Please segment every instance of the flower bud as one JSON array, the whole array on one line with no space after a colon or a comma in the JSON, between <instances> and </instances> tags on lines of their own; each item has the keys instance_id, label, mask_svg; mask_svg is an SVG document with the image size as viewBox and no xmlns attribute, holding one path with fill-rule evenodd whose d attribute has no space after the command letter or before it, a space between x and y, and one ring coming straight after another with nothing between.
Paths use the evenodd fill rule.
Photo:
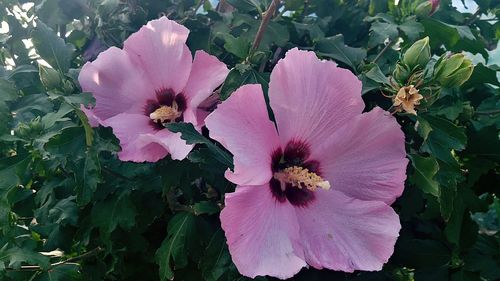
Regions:
<instances>
[{"instance_id":1,"label":"flower bud","mask_svg":"<svg viewBox=\"0 0 500 281\"><path fill-rule=\"evenodd\" d=\"M431 15L435 13L438 9L439 8L440 0L429 0L429 1L432 5L432 9L429 15Z\"/></svg>"},{"instance_id":2,"label":"flower bud","mask_svg":"<svg viewBox=\"0 0 500 281\"><path fill-rule=\"evenodd\" d=\"M397 65L396 63L396 68L393 73L393 77L398 81L402 83L406 82L410 76L411 74L411 70L410 70L406 67L403 65L398 63Z\"/></svg>"},{"instance_id":3,"label":"flower bud","mask_svg":"<svg viewBox=\"0 0 500 281\"><path fill-rule=\"evenodd\" d=\"M471 104L467 102L463 104L463 111L461 116L464 121L470 120L473 116L474 114L474 108L470 105Z\"/></svg>"},{"instance_id":4,"label":"flower bud","mask_svg":"<svg viewBox=\"0 0 500 281\"><path fill-rule=\"evenodd\" d=\"M422 3L421 3L417 6L415 10L415 14L420 17L428 17L431 13L433 8L432 5L431 1L427 1Z\"/></svg>"},{"instance_id":5,"label":"flower bud","mask_svg":"<svg viewBox=\"0 0 500 281\"><path fill-rule=\"evenodd\" d=\"M72 82L68 80L64 80L63 83L63 89L66 94L69 94L73 92L75 88L74 87L74 86Z\"/></svg>"},{"instance_id":6,"label":"flower bud","mask_svg":"<svg viewBox=\"0 0 500 281\"><path fill-rule=\"evenodd\" d=\"M403 56L403 62L411 68L409 69L413 69L418 66L424 68L429 61L431 56L429 43L429 39L430 38L426 37L417 41L408 49L406 51Z\"/></svg>"},{"instance_id":7,"label":"flower bud","mask_svg":"<svg viewBox=\"0 0 500 281\"><path fill-rule=\"evenodd\" d=\"M44 65L39 64L39 73L40 79L43 85L48 89L52 89L56 88L60 85L61 81L61 77L57 71L51 68L43 66Z\"/></svg>"},{"instance_id":8,"label":"flower bud","mask_svg":"<svg viewBox=\"0 0 500 281\"><path fill-rule=\"evenodd\" d=\"M473 71L474 67L471 60L466 58L463 54L459 53L460 54L455 54L448 57L444 57L439 60L435 68L434 74L434 78L444 87L450 88L453 87L459 87L469 79Z\"/></svg>"},{"instance_id":9,"label":"flower bud","mask_svg":"<svg viewBox=\"0 0 500 281\"><path fill-rule=\"evenodd\" d=\"M41 134L44 129L43 123L41 121L40 117L38 117L34 119L27 123L21 123L15 130L15 135L21 138L28 139L32 139Z\"/></svg>"}]
</instances>

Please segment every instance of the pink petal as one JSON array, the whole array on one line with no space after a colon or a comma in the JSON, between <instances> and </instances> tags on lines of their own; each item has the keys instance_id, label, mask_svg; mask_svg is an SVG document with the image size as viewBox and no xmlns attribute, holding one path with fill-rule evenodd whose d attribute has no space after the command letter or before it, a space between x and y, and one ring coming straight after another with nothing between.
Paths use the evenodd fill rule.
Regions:
<instances>
[{"instance_id":1,"label":"pink petal","mask_svg":"<svg viewBox=\"0 0 500 281\"><path fill-rule=\"evenodd\" d=\"M406 168L408 161L406 157L404 135L395 119L387 112L379 108L375 108L371 111L358 116L350 120L342 127L332 132L328 138L323 140L323 144L312 147L311 158L317 160L321 163L322 176L329 180L333 189L341 191L347 195L357 199L382 201L389 204L402 194L406 177Z\"/></svg>"},{"instance_id":2,"label":"pink petal","mask_svg":"<svg viewBox=\"0 0 500 281\"><path fill-rule=\"evenodd\" d=\"M293 207L288 203L279 203L272 195L268 185L252 186L238 187L234 193L226 193L225 206L221 213L221 223L226 235L228 245L233 261L241 274L253 278L259 275L269 275L283 279L290 278L306 265L302 257L302 250L298 241L299 227Z\"/></svg>"},{"instance_id":3,"label":"pink petal","mask_svg":"<svg viewBox=\"0 0 500 281\"><path fill-rule=\"evenodd\" d=\"M318 190L315 201L305 208L295 208L300 227L300 238L304 248L305 258L308 264L318 269L326 268L348 272L356 270L374 271L382 269L383 264L387 262L394 250L394 246L401 228L398 217L391 207L382 202L357 200L346 196L342 193L335 190Z\"/></svg>"},{"instance_id":4,"label":"pink petal","mask_svg":"<svg viewBox=\"0 0 500 281\"><path fill-rule=\"evenodd\" d=\"M115 47L112 47L101 53L95 61L86 63L83 67L79 75L79 82L84 92L91 92L96 100L96 105L91 111L94 116L88 114L89 119L96 120L103 120L124 112L131 113L138 113L143 111L147 100L154 97L154 91L149 86L144 74L134 65L125 52Z\"/></svg>"},{"instance_id":5,"label":"pink petal","mask_svg":"<svg viewBox=\"0 0 500 281\"><path fill-rule=\"evenodd\" d=\"M152 138L157 132L150 123L151 121L147 116L139 114L130 114L122 113L104 121L104 126L112 127L114 133L120 141L120 145L122 149L118 154L121 161L145 162L155 162L163 158L168 155L168 151L164 144L156 141Z\"/></svg>"},{"instance_id":6,"label":"pink petal","mask_svg":"<svg viewBox=\"0 0 500 281\"><path fill-rule=\"evenodd\" d=\"M202 102L208 98L218 86L220 86L226 77L229 71L226 65L218 60L215 56L210 55L203 51L197 51L193 63L190 75L184 93L188 101L188 109L195 111L200 104ZM195 122L197 120L191 120Z\"/></svg>"},{"instance_id":7,"label":"pink petal","mask_svg":"<svg viewBox=\"0 0 500 281\"><path fill-rule=\"evenodd\" d=\"M276 130L273 124L269 119L267 110L262 90L260 85L253 85L249 84L241 87L236 91L212 113L205 120L206 125L210 131L210 136L219 142L234 155L234 172L227 170L226 175L227 179L239 185L261 185L266 183L272 178L271 163L271 156L274 150L279 147L279 142Z\"/></svg>"},{"instance_id":8,"label":"pink petal","mask_svg":"<svg viewBox=\"0 0 500 281\"><path fill-rule=\"evenodd\" d=\"M156 134L149 137L149 140L156 142L160 144L168 150L171 155L171 158L175 160L182 160L187 157L187 156L194 146L195 145L188 145L185 140L181 139L181 133L174 133L166 129L164 129L157 132Z\"/></svg>"},{"instance_id":9,"label":"pink petal","mask_svg":"<svg viewBox=\"0 0 500 281\"><path fill-rule=\"evenodd\" d=\"M188 29L181 25L164 17L151 21L137 32L131 35L124 43L124 49L129 55L146 73L152 83L155 90L171 89L176 93L180 93L185 87L191 70L192 58L191 54L185 43L189 32Z\"/></svg>"},{"instance_id":10,"label":"pink petal","mask_svg":"<svg viewBox=\"0 0 500 281\"><path fill-rule=\"evenodd\" d=\"M334 131L363 110L364 104L361 98L361 82L350 71L337 67L335 62L319 60L313 52L302 51L295 48L287 52L286 56L276 66L271 74L269 89L270 104L275 116L282 146L292 139L304 141L313 146L317 140L328 138Z\"/></svg>"}]
</instances>

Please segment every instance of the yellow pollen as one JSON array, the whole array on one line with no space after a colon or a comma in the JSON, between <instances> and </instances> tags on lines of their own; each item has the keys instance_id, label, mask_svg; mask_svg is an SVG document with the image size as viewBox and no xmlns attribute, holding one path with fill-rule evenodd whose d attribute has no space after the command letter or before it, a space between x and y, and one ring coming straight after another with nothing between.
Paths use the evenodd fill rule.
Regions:
<instances>
[{"instance_id":1,"label":"yellow pollen","mask_svg":"<svg viewBox=\"0 0 500 281\"><path fill-rule=\"evenodd\" d=\"M330 183L315 173L310 171L306 168L296 166L292 166L284 169L278 172L275 172L273 177L280 181L283 191L286 183L290 183L294 187L296 187L300 189L305 188L314 192L318 187L326 190L330 189Z\"/></svg>"},{"instance_id":2,"label":"yellow pollen","mask_svg":"<svg viewBox=\"0 0 500 281\"><path fill-rule=\"evenodd\" d=\"M164 105L160 107L150 114L149 117L155 122L163 123L170 122L178 118L182 115L182 112L180 112L179 113L177 104L175 102L170 106L166 106Z\"/></svg>"}]
</instances>

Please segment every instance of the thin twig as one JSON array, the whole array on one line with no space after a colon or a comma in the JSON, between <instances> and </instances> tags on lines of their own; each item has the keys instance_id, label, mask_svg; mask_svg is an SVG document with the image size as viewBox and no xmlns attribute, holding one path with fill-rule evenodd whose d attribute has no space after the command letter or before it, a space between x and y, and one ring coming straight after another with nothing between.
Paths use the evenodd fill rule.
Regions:
<instances>
[{"instance_id":1,"label":"thin twig","mask_svg":"<svg viewBox=\"0 0 500 281\"><path fill-rule=\"evenodd\" d=\"M273 0L266 11L264 13L262 17L262 20L259 27L255 38L252 45L250 53L253 53L259 46L263 37L265 31L270 20L274 14L276 9L280 2L280 0Z\"/></svg>"},{"instance_id":2,"label":"thin twig","mask_svg":"<svg viewBox=\"0 0 500 281\"><path fill-rule=\"evenodd\" d=\"M475 22L478 18L478 17L481 13L482 12L480 8L479 8L474 12L476 13L472 14L471 18L470 18L466 21L465 25L467 25L467 26Z\"/></svg>"},{"instance_id":3,"label":"thin twig","mask_svg":"<svg viewBox=\"0 0 500 281\"><path fill-rule=\"evenodd\" d=\"M192 15L195 15L197 13L201 6L203 6L205 4L206 0L200 0L200 1L193 11Z\"/></svg>"},{"instance_id":4,"label":"thin twig","mask_svg":"<svg viewBox=\"0 0 500 281\"><path fill-rule=\"evenodd\" d=\"M184 23L189 17L194 16L195 16L200 7L207 1L205 0L200 0L196 7L181 20L180 19L180 23Z\"/></svg>"},{"instance_id":5,"label":"thin twig","mask_svg":"<svg viewBox=\"0 0 500 281\"><path fill-rule=\"evenodd\" d=\"M276 64L280 56L282 49L281 47L277 47L271 59L269 60L264 60L261 64L259 68L259 72L263 73L268 62L272 65Z\"/></svg>"},{"instance_id":6,"label":"thin twig","mask_svg":"<svg viewBox=\"0 0 500 281\"><path fill-rule=\"evenodd\" d=\"M64 41L66 38L66 26L65 24L61 24L60 26L59 24L59 28L60 38L62 38Z\"/></svg>"},{"instance_id":7,"label":"thin twig","mask_svg":"<svg viewBox=\"0 0 500 281\"><path fill-rule=\"evenodd\" d=\"M94 256L103 251L103 248L99 247L96 248L90 251L66 260L54 263L49 266L49 270L50 269L57 266L65 264L73 264L78 265L78 263L74 263L75 261L79 261L86 258ZM22 266L18 269L10 268L6 268L6 270L11 271L39 271L43 269L38 265L24 265L26 266Z\"/></svg>"},{"instance_id":8,"label":"thin twig","mask_svg":"<svg viewBox=\"0 0 500 281\"><path fill-rule=\"evenodd\" d=\"M221 12L225 4L226 0L220 0L218 4L217 3L216 12Z\"/></svg>"},{"instance_id":9,"label":"thin twig","mask_svg":"<svg viewBox=\"0 0 500 281\"><path fill-rule=\"evenodd\" d=\"M391 42L390 38L388 42L384 47L377 55L372 62L372 63L376 63L376 62L388 49L392 44L392 40Z\"/></svg>"},{"instance_id":10,"label":"thin twig","mask_svg":"<svg viewBox=\"0 0 500 281\"><path fill-rule=\"evenodd\" d=\"M480 115L493 115L500 114L500 109L496 109L498 110L491 110L487 111L489 110L483 111L475 111L475 114Z\"/></svg>"},{"instance_id":11,"label":"thin twig","mask_svg":"<svg viewBox=\"0 0 500 281\"><path fill-rule=\"evenodd\" d=\"M220 0L217 6L216 11L220 13L224 13L233 11L234 9L234 7L227 3L226 0Z\"/></svg>"}]
</instances>

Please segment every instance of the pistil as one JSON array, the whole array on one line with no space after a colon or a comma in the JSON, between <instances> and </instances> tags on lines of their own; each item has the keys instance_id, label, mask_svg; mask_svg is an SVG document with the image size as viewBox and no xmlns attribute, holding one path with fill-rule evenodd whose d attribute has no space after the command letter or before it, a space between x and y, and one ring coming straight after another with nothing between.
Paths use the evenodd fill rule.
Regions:
<instances>
[{"instance_id":1,"label":"pistil","mask_svg":"<svg viewBox=\"0 0 500 281\"><path fill-rule=\"evenodd\" d=\"M307 168L303 168L298 166L292 166L284 169L278 172L275 172L273 177L281 183L281 188L284 192L287 183L291 184L294 187L301 189L305 188L311 191L315 191L318 187L326 190L330 189L330 185L329 181L324 180L322 177L313 172L310 172Z\"/></svg>"}]
</instances>

